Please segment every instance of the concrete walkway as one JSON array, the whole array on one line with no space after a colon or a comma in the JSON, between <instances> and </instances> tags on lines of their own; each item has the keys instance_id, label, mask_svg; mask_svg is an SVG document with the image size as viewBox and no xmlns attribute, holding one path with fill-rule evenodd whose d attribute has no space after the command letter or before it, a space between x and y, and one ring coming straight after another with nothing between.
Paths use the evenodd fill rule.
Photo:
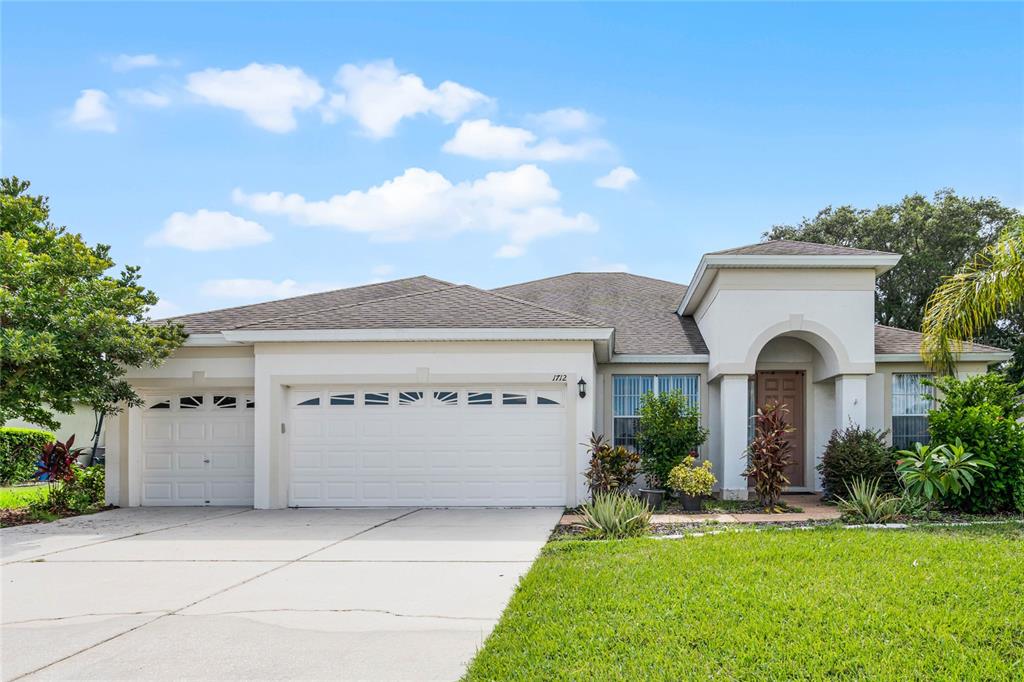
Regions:
<instances>
[{"instance_id":1,"label":"concrete walkway","mask_svg":"<svg viewBox=\"0 0 1024 682\"><path fill-rule=\"evenodd\" d=\"M415 509L275 510L186 508L178 509L121 509L53 523L4 529L0 534L3 560L2 679L218 679L457 679L498 619L520 576L527 571L560 516L561 509Z\"/></svg>"},{"instance_id":2,"label":"concrete walkway","mask_svg":"<svg viewBox=\"0 0 1024 682\"><path fill-rule=\"evenodd\" d=\"M652 524L657 525L682 524L699 524L708 522L750 524L768 524L773 523L784 524L837 520L842 516L837 507L823 504L819 495L787 495L782 498L788 505L801 508L803 512L774 514L756 513L716 513L656 514L652 515ZM574 525L582 519L577 515L564 514L560 521L560 525Z\"/></svg>"}]
</instances>

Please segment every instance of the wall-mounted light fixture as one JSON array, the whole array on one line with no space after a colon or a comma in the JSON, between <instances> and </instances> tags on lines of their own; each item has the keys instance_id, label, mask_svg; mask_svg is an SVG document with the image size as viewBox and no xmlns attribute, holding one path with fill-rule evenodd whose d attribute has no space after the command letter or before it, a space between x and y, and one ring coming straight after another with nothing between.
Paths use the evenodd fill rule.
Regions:
<instances>
[{"instance_id":1,"label":"wall-mounted light fixture","mask_svg":"<svg viewBox=\"0 0 1024 682\"><path fill-rule=\"evenodd\" d=\"M580 398L586 398L586 390L587 382L581 377L577 384L578 385L579 395Z\"/></svg>"}]
</instances>

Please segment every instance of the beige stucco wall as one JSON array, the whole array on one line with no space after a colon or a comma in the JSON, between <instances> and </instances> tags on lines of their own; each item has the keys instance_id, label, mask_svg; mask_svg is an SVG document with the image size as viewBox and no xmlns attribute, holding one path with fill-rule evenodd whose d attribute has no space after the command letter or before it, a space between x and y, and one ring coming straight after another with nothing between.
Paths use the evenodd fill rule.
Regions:
<instances>
[{"instance_id":1,"label":"beige stucco wall","mask_svg":"<svg viewBox=\"0 0 1024 682\"><path fill-rule=\"evenodd\" d=\"M712 380L720 374L752 374L763 345L783 333L799 337L816 347L822 358L822 365L817 368L818 380L837 374L871 374L874 370L874 271L870 269L790 269L749 268L719 270L696 310L694 317L710 350L709 376Z\"/></svg>"}]
</instances>

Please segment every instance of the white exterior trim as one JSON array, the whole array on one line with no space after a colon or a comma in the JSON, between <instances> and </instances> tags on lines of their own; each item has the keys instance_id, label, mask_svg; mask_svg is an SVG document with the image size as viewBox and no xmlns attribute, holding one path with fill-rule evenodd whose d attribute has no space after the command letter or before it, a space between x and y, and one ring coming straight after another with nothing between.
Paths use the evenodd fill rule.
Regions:
<instances>
[{"instance_id":1,"label":"white exterior trim","mask_svg":"<svg viewBox=\"0 0 1024 682\"><path fill-rule=\"evenodd\" d=\"M227 346L238 345L238 343L227 340L221 331L216 333L196 334L189 334L183 346L200 347L204 347Z\"/></svg>"},{"instance_id":2,"label":"white exterior trim","mask_svg":"<svg viewBox=\"0 0 1024 682\"><path fill-rule=\"evenodd\" d=\"M691 354L687 355L681 354L613 354L608 362L613 363L642 364L708 364L710 356L707 354Z\"/></svg>"},{"instance_id":3,"label":"white exterior trim","mask_svg":"<svg viewBox=\"0 0 1024 682\"><path fill-rule=\"evenodd\" d=\"M369 342L380 341L479 341L528 340L577 340L610 341L614 330L610 328L489 328L397 328L393 329L289 330L232 330L221 332L226 340L238 343L360 341Z\"/></svg>"},{"instance_id":4,"label":"white exterior trim","mask_svg":"<svg viewBox=\"0 0 1024 682\"><path fill-rule=\"evenodd\" d=\"M679 315L692 315L700 302L713 276L706 276L708 271L722 268L805 269L850 268L857 269L873 269L877 276L887 271L896 265L902 257L898 254L842 255L761 255L739 254L707 254L702 257L697 269L684 297L677 310Z\"/></svg>"},{"instance_id":5,"label":"white exterior trim","mask_svg":"<svg viewBox=\"0 0 1024 682\"><path fill-rule=\"evenodd\" d=\"M1007 351L1002 352L990 351L985 352L966 352L955 354L958 362L999 362L1008 360L1014 355ZM876 362L881 363L910 362L923 362L919 353L894 353L892 354L876 354Z\"/></svg>"}]
</instances>

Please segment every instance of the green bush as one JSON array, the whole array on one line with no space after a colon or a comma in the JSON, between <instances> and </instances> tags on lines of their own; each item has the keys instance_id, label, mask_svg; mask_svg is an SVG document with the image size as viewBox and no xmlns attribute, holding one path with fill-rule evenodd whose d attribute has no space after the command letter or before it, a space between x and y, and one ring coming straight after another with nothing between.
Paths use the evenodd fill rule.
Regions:
<instances>
[{"instance_id":1,"label":"green bush","mask_svg":"<svg viewBox=\"0 0 1024 682\"><path fill-rule=\"evenodd\" d=\"M639 422L636 438L637 449L640 455L641 466L647 478L647 484L653 488L663 488L667 484L669 472L707 440L708 430L701 426L699 406L691 404L680 390L658 394L648 393L641 397L639 412Z\"/></svg>"},{"instance_id":2,"label":"green bush","mask_svg":"<svg viewBox=\"0 0 1024 682\"><path fill-rule=\"evenodd\" d=\"M1024 513L1024 426L1016 420L1024 416L1024 401L1018 394L1024 385L1007 382L1001 374L990 373L961 380L954 377L942 377L934 382L940 396L937 407L929 413L929 432L933 442L950 443L959 438L966 449L992 465L971 489L948 498L947 503L956 508L973 513L992 513L1016 510Z\"/></svg>"},{"instance_id":3,"label":"green bush","mask_svg":"<svg viewBox=\"0 0 1024 682\"><path fill-rule=\"evenodd\" d=\"M577 525L586 531L589 536L599 539L621 539L641 536L647 533L651 517L651 511L644 502L630 495L614 493L596 493L592 501L584 505L581 510L582 521Z\"/></svg>"},{"instance_id":4,"label":"green bush","mask_svg":"<svg viewBox=\"0 0 1024 682\"><path fill-rule=\"evenodd\" d=\"M34 503L33 507L41 511L82 513L98 509L103 506L105 499L105 469L101 466L82 467L76 464L72 466L71 477L65 480L50 482L48 497Z\"/></svg>"},{"instance_id":5,"label":"green bush","mask_svg":"<svg viewBox=\"0 0 1024 682\"><path fill-rule=\"evenodd\" d=\"M885 441L886 432L873 430L850 424L847 428L833 431L824 451L821 463L816 467L822 478L822 483L826 497L836 498L844 494L849 486L858 478L877 481L878 491L882 493L894 493L900 490L895 472L895 456Z\"/></svg>"},{"instance_id":6,"label":"green bush","mask_svg":"<svg viewBox=\"0 0 1024 682\"><path fill-rule=\"evenodd\" d=\"M0 427L0 485L8 485L29 480L35 472L40 450L45 445L55 441L55 435L47 431L29 428L9 427Z\"/></svg>"}]
</instances>

